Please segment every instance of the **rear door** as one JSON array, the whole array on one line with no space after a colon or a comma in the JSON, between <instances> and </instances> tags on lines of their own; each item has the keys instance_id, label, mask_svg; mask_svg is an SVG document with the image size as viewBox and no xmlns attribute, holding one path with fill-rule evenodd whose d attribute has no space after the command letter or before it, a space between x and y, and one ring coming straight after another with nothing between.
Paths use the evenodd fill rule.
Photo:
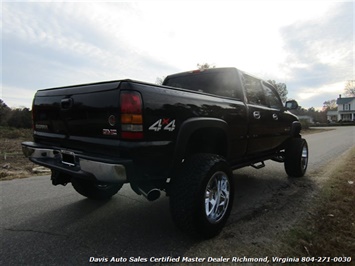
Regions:
<instances>
[{"instance_id":1,"label":"rear door","mask_svg":"<svg viewBox=\"0 0 355 266\"><path fill-rule=\"evenodd\" d=\"M266 82L262 82L263 87L265 94L266 101L271 111L272 121L270 122L272 126L271 130L271 134L273 146L275 148L283 143L289 136L290 132L290 128L293 121L295 121L295 117L286 112L285 108L284 108L278 93L275 88Z\"/></svg>"},{"instance_id":2,"label":"rear door","mask_svg":"<svg viewBox=\"0 0 355 266\"><path fill-rule=\"evenodd\" d=\"M274 108L270 108L269 103L264 90L261 80L258 79L243 73L242 76L242 81L245 89L247 101L248 111L248 120L249 124L248 137L248 144L247 153L251 154L263 152L273 149L275 146L275 126L278 120L279 114Z\"/></svg>"}]
</instances>

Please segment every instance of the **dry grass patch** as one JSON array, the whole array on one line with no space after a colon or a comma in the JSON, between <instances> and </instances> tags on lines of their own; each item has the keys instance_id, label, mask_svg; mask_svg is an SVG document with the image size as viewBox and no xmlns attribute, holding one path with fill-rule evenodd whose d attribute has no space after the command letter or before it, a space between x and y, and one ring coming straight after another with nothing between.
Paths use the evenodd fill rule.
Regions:
<instances>
[{"instance_id":1,"label":"dry grass patch","mask_svg":"<svg viewBox=\"0 0 355 266\"><path fill-rule=\"evenodd\" d=\"M0 180L6 180L18 178L23 178L28 177L34 174L32 170L36 165L32 163L23 155L22 151L21 142L26 141L32 140L32 129L17 129L5 127L0 127Z\"/></svg>"},{"instance_id":2,"label":"dry grass patch","mask_svg":"<svg viewBox=\"0 0 355 266\"><path fill-rule=\"evenodd\" d=\"M286 248L286 253L296 254L300 256L329 257L354 256L355 252L355 163L355 148L349 154L349 156L336 167L331 174L329 180L325 183L315 204L310 211L310 216L300 225L291 230L287 239ZM355 260L355 257L351 259Z\"/></svg>"}]
</instances>

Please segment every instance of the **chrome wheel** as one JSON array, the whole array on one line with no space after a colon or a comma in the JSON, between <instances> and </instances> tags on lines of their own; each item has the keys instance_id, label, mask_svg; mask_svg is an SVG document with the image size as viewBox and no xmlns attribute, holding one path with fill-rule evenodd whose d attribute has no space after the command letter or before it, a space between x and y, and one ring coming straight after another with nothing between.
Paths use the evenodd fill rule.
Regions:
<instances>
[{"instance_id":1,"label":"chrome wheel","mask_svg":"<svg viewBox=\"0 0 355 266\"><path fill-rule=\"evenodd\" d=\"M303 177L307 169L309 157L309 152L308 145L306 140L301 138L291 138L287 143L285 151L285 159L284 164L286 172L287 173L289 177Z\"/></svg>"},{"instance_id":2,"label":"chrome wheel","mask_svg":"<svg viewBox=\"0 0 355 266\"><path fill-rule=\"evenodd\" d=\"M201 237L207 239L215 236L219 234L223 228L230 214L233 204L234 193L233 178L233 174L229 165L224 158L214 154L196 154L186 159L178 175L171 180L170 195L170 205L172 217L176 225L182 230L192 236Z\"/></svg>"},{"instance_id":3,"label":"chrome wheel","mask_svg":"<svg viewBox=\"0 0 355 266\"><path fill-rule=\"evenodd\" d=\"M301 168L304 170L306 170L308 163L308 149L307 145L304 145L302 149L301 164Z\"/></svg>"},{"instance_id":4,"label":"chrome wheel","mask_svg":"<svg viewBox=\"0 0 355 266\"><path fill-rule=\"evenodd\" d=\"M228 208L230 200L230 185L227 174L220 171L215 173L210 179L207 185L205 192L205 212L207 219L210 223L218 223L224 216Z\"/></svg>"}]
</instances>

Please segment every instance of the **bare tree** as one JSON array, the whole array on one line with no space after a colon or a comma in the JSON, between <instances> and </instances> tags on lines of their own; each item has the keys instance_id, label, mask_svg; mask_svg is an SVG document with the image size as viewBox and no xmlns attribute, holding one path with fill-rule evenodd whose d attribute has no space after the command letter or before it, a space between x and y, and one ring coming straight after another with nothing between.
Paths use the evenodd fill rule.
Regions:
<instances>
[{"instance_id":1,"label":"bare tree","mask_svg":"<svg viewBox=\"0 0 355 266\"><path fill-rule=\"evenodd\" d=\"M207 63L199 64L198 62L197 67L200 71L201 70L212 68L215 68L215 66L216 65Z\"/></svg>"},{"instance_id":2,"label":"bare tree","mask_svg":"<svg viewBox=\"0 0 355 266\"><path fill-rule=\"evenodd\" d=\"M269 83L273 85L276 89L278 93L279 94L282 101L284 104L287 100L287 96L288 92L287 87L285 83L277 83L276 81L272 80L268 80Z\"/></svg>"},{"instance_id":3,"label":"bare tree","mask_svg":"<svg viewBox=\"0 0 355 266\"><path fill-rule=\"evenodd\" d=\"M165 77L165 76L161 77L157 77L155 83L155 84L160 85L162 85L164 81Z\"/></svg>"},{"instance_id":4,"label":"bare tree","mask_svg":"<svg viewBox=\"0 0 355 266\"><path fill-rule=\"evenodd\" d=\"M350 97L355 97L355 80L348 80L345 86L345 94Z\"/></svg>"},{"instance_id":5,"label":"bare tree","mask_svg":"<svg viewBox=\"0 0 355 266\"><path fill-rule=\"evenodd\" d=\"M333 111L337 110L337 106L336 99L331 99L333 100L328 100L323 103L323 111Z\"/></svg>"}]
</instances>

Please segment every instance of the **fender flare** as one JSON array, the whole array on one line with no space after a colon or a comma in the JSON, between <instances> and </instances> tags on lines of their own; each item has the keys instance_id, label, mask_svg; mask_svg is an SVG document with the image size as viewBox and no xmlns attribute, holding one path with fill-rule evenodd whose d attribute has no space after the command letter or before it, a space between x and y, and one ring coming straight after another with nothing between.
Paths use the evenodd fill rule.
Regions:
<instances>
[{"instance_id":1,"label":"fender flare","mask_svg":"<svg viewBox=\"0 0 355 266\"><path fill-rule=\"evenodd\" d=\"M293 137L300 137L300 134L302 127L301 123L298 121L294 121L291 126L290 136L291 135Z\"/></svg>"},{"instance_id":2,"label":"fender flare","mask_svg":"<svg viewBox=\"0 0 355 266\"><path fill-rule=\"evenodd\" d=\"M190 118L183 122L179 130L176 141L175 146L173 160L173 165L172 169L176 169L181 163L184 158L187 148L188 143L193 133L200 129L207 128L217 128L223 131L226 137L227 145L226 157L229 158L229 148L228 125L224 120L216 118L202 117Z\"/></svg>"}]
</instances>

